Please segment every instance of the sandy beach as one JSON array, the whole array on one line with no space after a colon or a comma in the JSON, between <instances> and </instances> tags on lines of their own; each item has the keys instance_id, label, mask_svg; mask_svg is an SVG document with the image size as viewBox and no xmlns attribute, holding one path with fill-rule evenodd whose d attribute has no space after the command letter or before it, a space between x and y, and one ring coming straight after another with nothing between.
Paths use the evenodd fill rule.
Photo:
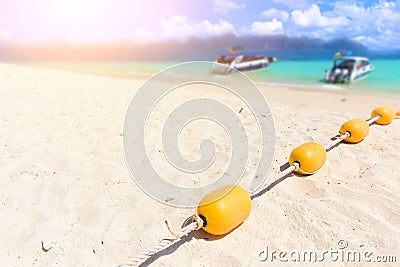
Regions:
<instances>
[{"instance_id":1,"label":"sandy beach","mask_svg":"<svg viewBox=\"0 0 400 267\"><path fill-rule=\"evenodd\" d=\"M125 114L132 97L145 80L125 79L6 64L0 65L0 266L116 266L163 238L171 236L163 222L167 218L174 229L178 229L186 218L196 211L168 206L151 198L136 185L125 164L123 148L123 130ZM338 250L338 240L346 242L345 250L356 250L363 254L369 251L371 261L377 260L377 256L396 256L399 263L400 231L400 119L386 126L373 125L367 138L359 144L342 144L329 151L326 163L316 174L305 177L292 175L261 196L254 199L250 217L234 231L223 237L214 237L200 230L189 235L176 245L144 263L156 266L264 266L271 262L280 263L277 253L260 262L259 256L261 251L298 251L313 250L320 254L325 250ZM274 85L261 85L260 89L269 103L275 121L276 153L269 176L275 176L287 161L293 148L312 139L325 145L335 136L343 123L354 118L368 119L373 108L386 104L400 111L400 96L342 90L324 90ZM190 140L182 143L185 155L198 156L192 144L198 144L202 134L194 130L186 133ZM150 147L161 145L155 139L160 132L155 130L148 135ZM250 162L257 162L257 137L251 149ZM218 130L211 127L204 134L217 134L217 139L224 137ZM172 106L159 107L160 118L166 115ZM236 111L240 109L240 103L233 101L229 103ZM327 257L322 263L327 266L336 264ZM193 90L180 98L199 94ZM244 175L251 178L252 171L250 166ZM225 99L221 92L215 92L214 97ZM205 176L210 177L218 169L211 169ZM155 121L149 127L159 128ZM362 261L353 264L359 266L366 264ZM246 109L242 115L246 122ZM227 157L221 155L221 163ZM160 163L161 169L168 163ZM214 94L210 88L206 93Z\"/></svg>"}]
</instances>

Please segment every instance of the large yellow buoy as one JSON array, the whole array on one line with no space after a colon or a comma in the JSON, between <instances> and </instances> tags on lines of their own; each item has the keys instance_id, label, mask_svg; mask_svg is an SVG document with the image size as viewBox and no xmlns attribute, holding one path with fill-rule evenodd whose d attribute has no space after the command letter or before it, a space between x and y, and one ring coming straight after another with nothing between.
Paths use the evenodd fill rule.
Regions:
<instances>
[{"instance_id":1,"label":"large yellow buoy","mask_svg":"<svg viewBox=\"0 0 400 267\"><path fill-rule=\"evenodd\" d=\"M198 206L197 211L197 215L204 221L203 228L206 232L215 235L221 235L229 232L241 224L249 215L251 211L251 199L249 194L246 190L239 186L227 185L213 191L204 197L203 197Z\"/></svg>"},{"instance_id":2,"label":"large yellow buoy","mask_svg":"<svg viewBox=\"0 0 400 267\"><path fill-rule=\"evenodd\" d=\"M381 125L385 125L389 124L394 120L396 115L395 111L392 107L386 106L382 106L374 109L371 114L371 118L373 118L378 115L382 116L375 122Z\"/></svg>"},{"instance_id":3,"label":"large yellow buoy","mask_svg":"<svg viewBox=\"0 0 400 267\"><path fill-rule=\"evenodd\" d=\"M342 125L339 131L342 135L346 132L350 133L350 137L343 139L347 142L352 143L357 143L361 141L368 135L369 131L369 125L366 121L362 119L357 118L349 121L348 121Z\"/></svg>"},{"instance_id":4,"label":"large yellow buoy","mask_svg":"<svg viewBox=\"0 0 400 267\"><path fill-rule=\"evenodd\" d=\"M290 155L289 162L291 165L295 162L299 163L299 168L295 172L302 174L311 174L315 173L318 169L322 167L326 160L326 151L324 147L320 144L315 142L309 142L303 144L292 151Z\"/></svg>"}]
</instances>

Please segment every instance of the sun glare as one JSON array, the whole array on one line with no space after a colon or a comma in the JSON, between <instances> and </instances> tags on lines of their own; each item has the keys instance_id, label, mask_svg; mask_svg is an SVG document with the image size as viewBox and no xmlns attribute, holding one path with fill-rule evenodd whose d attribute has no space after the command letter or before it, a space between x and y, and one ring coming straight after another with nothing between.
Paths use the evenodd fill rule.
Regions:
<instances>
[{"instance_id":1,"label":"sun glare","mask_svg":"<svg viewBox=\"0 0 400 267\"><path fill-rule=\"evenodd\" d=\"M131 0L37 0L33 1L19 0L0 1L0 23L3 33L0 33L4 40L4 33L8 29L11 33L13 42L42 43L58 41L76 43L111 43L135 40L135 29L146 29L146 31L157 32L160 27L161 18L168 18L176 14L184 14L186 4L180 0L163 1L159 0L147 0L143 1Z\"/></svg>"},{"instance_id":2,"label":"sun glare","mask_svg":"<svg viewBox=\"0 0 400 267\"><path fill-rule=\"evenodd\" d=\"M38 2L33 11L34 13L32 20L35 21L37 30L36 35L45 38L51 37L54 40L64 40L74 43L94 43L111 42L125 39L129 39L129 32L138 27L147 20L147 22L152 13L147 11L149 4L141 4L136 1L119 0L117 5L116 1L100 0L57 0L59 1L48 0Z\"/></svg>"},{"instance_id":3,"label":"sun glare","mask_svg":"<svg viewBox=\"0 0 400 267\"><path fill-rule=\"evenodd\" d=\"M100 38L106 33L101 30L107 28L105 21L110 14L107 14L107 10L112 9L112 1L102 0L87 0L83 1L75 0L62 0L60 1L48 1L48 4L43 7L44 9L48 9L49 16L53 18L51 22L57 29L61 33L65 34L66 39L73 42L76 42L81 40L86 41L95 41ZM55 28L49 26L49 36L54 29Z\"/></svg>"}]
</instances>

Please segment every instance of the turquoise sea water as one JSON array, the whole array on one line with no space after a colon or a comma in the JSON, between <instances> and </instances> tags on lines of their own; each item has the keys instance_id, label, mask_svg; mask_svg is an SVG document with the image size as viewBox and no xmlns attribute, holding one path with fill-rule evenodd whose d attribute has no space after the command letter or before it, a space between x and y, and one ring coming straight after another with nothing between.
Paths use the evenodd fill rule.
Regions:
<instances>
[{"instance_id":1,"label":"turquoise sea water","mask_svg":"<svg viewBox=\"0 0 400 267\"><path fill-rule=\"evenodd\" d=\"M371 60L371 63L375 66L375 70L364 80L350 84L336 84L333 86L326 86L323 80L326 70L332 66L332 61L328 60L303 60L299 61L279 61L272 65L268 69L259 72L249 73L248 76L257 81L268 82L293 84L312 85L320 86L324 88L333 88L349 90L365 90L374 91L395 92L400 93L400 60Z\"/></svg>"},{"instance_id":2,"label":"turquoise sea water","mask_svg":"<svg viewBox=\"0 0 400 267\"><path fill-rule=\"evenodd\" d=\"M331 68L334 51L278 51L274 52L262 51L253 51L266 56L273 56L277 58L277 62L273 64L265 70L254 72L245 72L249 77L255 81L261 83L274 83L316 87L327 90L332 89L369 91L380 92L400 93L400 52L389 54L366 52L357 54L353 53L356 56L366 56L370 58L370 62L375 66L375 70L364 80L351 84L327 85L322 81L326 70ZM149 77L153 74L166 68L186 61L164 61L156 62L152 61L140 62L110 62L48 63L39 63L39 66L46 67L52 67L71 70L75 71L129 78L145 78ZM207 56L201 55L201 60L212 61L217 58L221 51L208 54ZM187 60L200 60L195 57Z\"/></svg>"}]
</instances>

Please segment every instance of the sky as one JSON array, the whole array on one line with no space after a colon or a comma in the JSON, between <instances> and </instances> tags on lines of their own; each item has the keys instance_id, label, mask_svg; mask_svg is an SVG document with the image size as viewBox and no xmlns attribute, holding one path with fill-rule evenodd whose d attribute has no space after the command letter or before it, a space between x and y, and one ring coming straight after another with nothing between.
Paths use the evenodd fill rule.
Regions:
<instances>
[{"instance_id":1,"label":"sky","mask_svg":"<svg viewBox=\"0 0 400 267\"><path fill-rule=\"evenodd\" d=\"M319 0L315 1L305 0L205 0L201 1L169 0L52 0L0 0L0 43L16 43L33 44L53 42L65 42L75 44L105 44L123 42L135 42L145 44L151 42L176 41L184 41L191 37L208 38L225 34L233 34L237 36L286 35L290 37L305 37L327 39L339 37L346 37L360 42L372 49L400 49L400 0L331 1Z\"/></svg>"}]
</instances>

